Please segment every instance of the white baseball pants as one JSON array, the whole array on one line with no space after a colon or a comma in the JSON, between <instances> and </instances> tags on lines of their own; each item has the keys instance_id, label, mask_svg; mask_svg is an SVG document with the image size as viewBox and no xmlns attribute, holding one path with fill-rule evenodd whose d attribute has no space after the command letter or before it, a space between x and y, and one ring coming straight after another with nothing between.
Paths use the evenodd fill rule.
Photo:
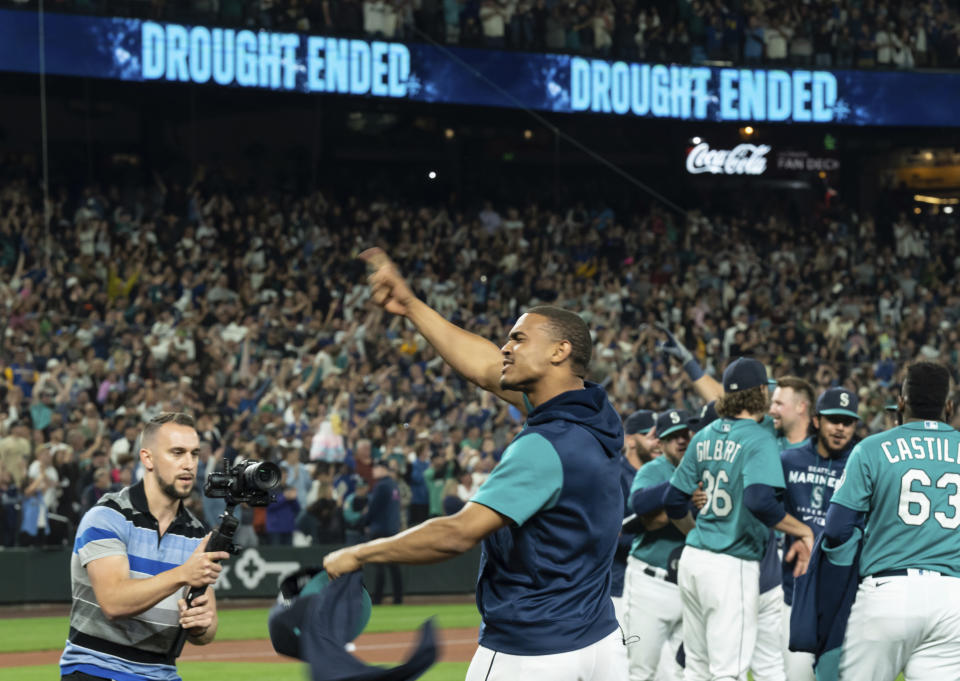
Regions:
<instances>
[{"instance_id":1,"label":"white baseball pants","mask_svg":"<svg viewBox=\"0 0 960 681\"><path fill-rule=\"evenodd\" d=\"M782 621L783 591L780 585L759 595L758 601L757 638L750 667L755 681L786 681L782 643Z\"/></svg>"},{"instance_id":2,"label":"white baseball pants","mask_svg":"<svg viewBox=\"0 0 960 681\"><path fill-rule=\"evenodd\" d=\"M840 681L893 681L903 671L906 681L960 681L960 579L926 572L922 576L866 577L860 584L849 619L840 659L839 675Z\"/></svg>"},{"instance_id":3,"label":"white baseball pants","mask_svg":"<svg viewBox=\"0 0 960 681\"><path fill-rule=\"evenodd\" d=\"M558 654L525 656L502 653L480 646L473 657L465 681L627 681L627 666L626 651L619 627L608 636L585 648Z\"/></svg>"},{"instance_id":4,"label":"white baseball pants","mask_svg":"<svg viewBox=\"0 0 960 681\"><path fill-rule=\"evenodd\" d=\"M628 602L625 628L630 681L681 681L682 669L676 662L675 657L679 642L682 619L682 603L678 586L665 580L645 574L643 570L648 565L631 556L628 560L625 578L624 595Z\"/></svg>"},{"instance_id":5,"label":"white baseball pants","mask_svg":"<svg viewBox=\"0 0 960 681\"><path fill-rule=\"evenodd\" d=\"M789 643L790 621L792 607L783 603L783 654L787 681L816 681L814 669L815 656L811 653L790 651L788 647Z\"/></svg>"},{"instance_id":6,"label":"white baseball pants","mask_svg":"<svg viewBox=\"0 0 960 681\"><path fill-rule=\"evenodd\" d=\"M680 558L678 580L683 606L683 638L686 655L685 681L744 681L756 645L759 590L759 562L747 560L686 546Z\"/></svg>"}]
</instances>

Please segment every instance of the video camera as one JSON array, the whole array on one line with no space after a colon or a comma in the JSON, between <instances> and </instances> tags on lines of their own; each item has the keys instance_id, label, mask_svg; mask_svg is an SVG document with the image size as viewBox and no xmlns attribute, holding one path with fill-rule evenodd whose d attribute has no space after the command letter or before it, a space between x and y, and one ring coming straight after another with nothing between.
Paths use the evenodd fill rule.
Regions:
<instances>
[{"instance_id":1,"label":"video camera","mask_svg":"<svg viewBox=\"0 0 960 681\"><path fill-rule=\"evenodd\" d=\"M210 472L204 487L204 495L210 498L224 498L229 507L241 503L246 503L251 506L268 506L272 499L270 492L280 484L281 472L277 464L266 461L257 461L241 460L228 470Z\"/></svg>"},{"instance_id":2,"label":"video camera","mask_svg":"<svg viewBox=\"0 0 960 681\"><path fill-rule=\"evenodd\" d=\"M226 508L219 518L219 525L212 532L204 548L204 552L225 551L235 555L239 554L241 548L232 542L240 521L233 514L235 508L238 504L245 503L251 506L268 506L273 499L272 491L279 486L282 477L279 465L266 461L251 461L246 459L237 461L233 467L220 471L214 471L209 474L204 487L204 494L210 498L223 498L226 502ZM186 639L186 631L181 628L171 650L174 657L179 657ZM206 591L206 587L192 587L186 598L188 604Z\"/></svg>"}]
</instances>

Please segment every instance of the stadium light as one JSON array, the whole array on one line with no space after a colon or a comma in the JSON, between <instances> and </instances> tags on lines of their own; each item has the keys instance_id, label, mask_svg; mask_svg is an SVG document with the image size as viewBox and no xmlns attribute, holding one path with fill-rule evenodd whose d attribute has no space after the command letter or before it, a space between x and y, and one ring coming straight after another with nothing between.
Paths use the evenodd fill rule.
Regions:
<instances>
[{"instance_id":1,"label":"stadium light","mask_svg":"<svg viewBox=\"0 0 960 681\"><path fill-rule=\"evenodd\" d=\"M941 197L929 195L917 194L913 198L915 202L936 205L955 205L960 204L960 198L954 197Z\"/></svg>"}]
</instances>

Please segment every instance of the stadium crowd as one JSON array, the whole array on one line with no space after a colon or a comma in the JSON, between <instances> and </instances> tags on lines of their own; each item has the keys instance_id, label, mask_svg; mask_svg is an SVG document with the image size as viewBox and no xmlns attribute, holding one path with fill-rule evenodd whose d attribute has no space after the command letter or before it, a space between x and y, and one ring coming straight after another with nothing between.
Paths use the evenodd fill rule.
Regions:
<instances>
[{"instance_id":1,"label":"stadium crowd","mask_svg":"<svg viewBox=\"0 0 960 681\"><path fill-rule=\"evenodd\" d=\"M923 2L859 0L812 0L802 3L765 0L730 2L723 0L338 0L53 0L46 9L259 28L416 41L428 39L461 46L561 51L627 59L701 64L707 62L852 68L956 67L960 58L960 32L955 3L937 0ZM5 0L8 6L30 8L36 0Z\"/></svg>"},{"instance_id":2,"label":"stadium crowd","mask_svg":"<svg viewBox=\"0 0 960 681\"><path fill-rule=\"evenodd\" d=\"M250 542L359 541L364 535L364 501L376 478L374 462L384 460L400 485L404 524L455 511L481 484L522 424L522 415L455 375L405 321L369 306L360 249L379 243L398 261L418 295L448 318L500 344L522 310L541 301L581 312L596 336L590 379L604 385L622 416L641 408L699 408L681 365L662 352L659 323L673 330L708 372L718 376L731 357L758 357L777 375L804 376L820 389L840 384L860 395L861 436L884 428L884 405L896 396L905 360L924 356L960 368L960 252L953 217L900 215L888 236L870 217L836 207L803 224L797 218L674 214L657 207L631 210L573 200L560 210L543 205L482 202L465 208L318 192L303 196L245 193L200 172L189 184L168 178L131 189L94 186L51 194L49 233L44 227L42 195L21 178L0 184L0 496L0 547L67 542L74 523L102 494L140 477L136 437L143 421L168 410L195 413L202 442L200 478L226 459L273 459L285 470L284 495L264 512L245 510ZM196 490L192 504L211 525L222 507Z\"/></svg>"}]
</instances>

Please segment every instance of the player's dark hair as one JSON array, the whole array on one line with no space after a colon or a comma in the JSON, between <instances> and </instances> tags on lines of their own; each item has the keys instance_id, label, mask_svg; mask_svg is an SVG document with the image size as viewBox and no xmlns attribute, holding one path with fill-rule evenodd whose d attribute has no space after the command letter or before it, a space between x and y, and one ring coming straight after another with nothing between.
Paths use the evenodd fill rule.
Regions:
<instances>
[{"instance_id":1,"label":"player's dark hair","mask_svg":"<svg viewBox=\"0 0 960 681\"><path fill-rule=\"evenodd\" d=\"M526 314L535 314L548 319L548 326L555 341L561 341L565 340L571 343L571 367L574 374L581 378L585 377L590 363L592 352L592 341L588 326L578 314L557 307L544 305L531 308L526 310Z\"/></svg>"},{"instance_id":2,"label":"player's dark hair","mask_svg":"<svg viewBox=\"0 0 960 681\"><path fill-rule=\"evenodd\" d=\"M743 411L753 414L764 414L768 407L768 400L764 390L764 386L757 386L745 390L723 394L716 402L716 412L722 418L734 418Z\"/></svg>"},{"instance_id":3,"label":"player's dark hair","mask_svg":"<svg viewBox=\"0 0 960 681\"><path fill-rule=\"evenodd\" d=\"M192 428L196 427L194 418L188 414L180 412L163 412L146 423L143 428L140 435L140 444L147 442L164 424L173 423L177 425L188 426Z\"/></svg>"},{"instance_id":4,"label":"player's dark hair","mask_svg":"<svg viewBox=\"0 0 960 681\"><path fill-rule=\"evenodd\" d=\"M807 381L796 376L785 376L777 379L777 387L784 388L789 388L803 397L810 406L810 412L812 413L816 400L815 392L813 386Z\"/></svg>"},{"instance_id":5,"label":"player's dark hair","mask_svg":"<svg viewBox=\"0 0 960 681\"><path fill-rule=\"evenodd\" d=\"M926 361L916 361L907 366L907 374L902 389L906 404L911 416L916 418L938 420L943 416L946 402L949 394L951 376L948 368L936 362Z\"/></svg>"}]
</instances>

